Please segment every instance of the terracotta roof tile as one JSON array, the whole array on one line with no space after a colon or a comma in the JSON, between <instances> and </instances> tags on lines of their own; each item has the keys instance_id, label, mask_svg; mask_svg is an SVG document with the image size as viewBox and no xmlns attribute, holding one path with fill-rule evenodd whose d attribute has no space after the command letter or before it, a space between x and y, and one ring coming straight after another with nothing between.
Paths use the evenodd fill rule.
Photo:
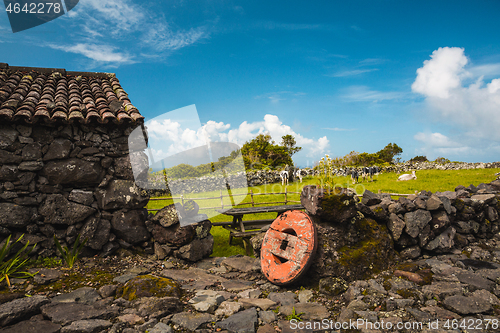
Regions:
<instances>
[{"instance_id":1,"label":"terracotta roof tile","mask_svg":"<svg viewBox=\"0 0 500 333\"><path fill-rule=\"evenodd\" d=\"M113 123L117 124L143 122L144 118L133 105L114 74L104 73L70 72L60 69L24 67L16 67L5 64L0 64L0 122L50 123L54 122L61 123Z\"/></svg>"}]
</instances>

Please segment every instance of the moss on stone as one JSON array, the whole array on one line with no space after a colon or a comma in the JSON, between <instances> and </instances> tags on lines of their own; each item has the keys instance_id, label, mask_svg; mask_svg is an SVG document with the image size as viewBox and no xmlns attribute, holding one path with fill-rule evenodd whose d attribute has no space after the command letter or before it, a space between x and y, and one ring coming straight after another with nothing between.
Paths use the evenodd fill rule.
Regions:
<instances>
[{"instance_id":1,"label":"moss on stone","mask_svg":"<svg viewBox=\"0 0 500 333\"><path fill-rule=\"evenodd\" d=\"M355 267L359 267L364 273L356 278L365 278L371 275L370 273L378 273L387 268L390 258L387 258L387 248L391 241L385 226L379 225L372 219L361 219L356 222L355 228L364 238L352 247L346 246L339 249L339 256L338 263L343 266Z\"/></svg>"},{"instance_id":2,"label":"moss on stone","mask_svg":"<svg viewBox=\"0 0 500 333\"><path fill-rule=\"evenodd\" d=\"M144 276L139 276L129 281L117 290L117 297L121 297L130 301L140 297L166 297L170 296L177 297L181 297L181 289L177 283L167 278L158 277L151 275L142 275Z\"/></svg>"}]
</instances>

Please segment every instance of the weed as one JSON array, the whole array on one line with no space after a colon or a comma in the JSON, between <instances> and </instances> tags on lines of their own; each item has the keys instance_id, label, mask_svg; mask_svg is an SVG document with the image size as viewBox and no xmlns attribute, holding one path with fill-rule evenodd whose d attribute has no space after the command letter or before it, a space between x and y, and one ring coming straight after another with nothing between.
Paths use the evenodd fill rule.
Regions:
<instances>
[{"instance_id":1,"label":"weed","mask_svg":"<svg viewBox=\"0 0 500 333\"><path fill-rule=\"evenodd\" d=\"M9 287L11 286L10 282L9 277L13 278L23 278L32 277L37 273L33 274L23 271L21 271L26 265L29 260L29 255L36 245L28 249L29 241L27 241L25 245L14 255L7 260L10 252L15 245L17 243L23 238L24 234L17 239L14 243L10 244L11 235L9 235L0 251L0 282L5 279Z\"/></svg>"},{"instance_id":2,"label":"weed","mask_svg":"<svg viewBox=\"0 0 500 333\"><path fill-rule=\"evenodd\" d=\"M291 315L287 316L287 320L290 321L293 319L298 320L296 321L301 321L303 320L299 317L303 314L304 314L303 312L296 314L295 311L295 307L292 307L292 311Z\"/></svg>"},{"instance_id":3,"label":"weed","mask_svg":"<svg viewBox=\"0 0 500 333\"><path fill-rule=\"evenodd\" d=\"M64 261L65 261L69 268L72 268L75 263L78 259L78 257L83 247L87 241L87 239L85 239L81 244L80 241L80 235L78 235L73 246L72 250L71 250L66 246L62 247L57 239L55 235L54 234L54 239L56 246L62 257Z\"/></svg>"}]
</instances>

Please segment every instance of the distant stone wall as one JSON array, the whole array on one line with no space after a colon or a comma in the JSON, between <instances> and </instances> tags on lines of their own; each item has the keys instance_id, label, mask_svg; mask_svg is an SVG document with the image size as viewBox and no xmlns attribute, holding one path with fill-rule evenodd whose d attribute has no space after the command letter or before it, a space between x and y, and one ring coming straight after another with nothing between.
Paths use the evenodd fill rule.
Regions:
<instances>
[{"instance_id":1,"label":"distant stone wall","mask_svg":"<svg viewBox=\"0 0 500 333\"><path fill-rule=\"evenodd\" d=\"M51 126L39 124L33 125L0 125L0 241L5 240L10 234L14 240L24 233L23 242L37 243L36 252L43 257L55 255L54 234L61 243L71 247L79 233L82 239L89 239L84 250L90 254L99 252L109 254L120 247L127 248L135 244L140 244L146 248L153 248L149 241L151 237L144 224L147 216L146 207L149 197L134 184L128 149L128 136L134 128L111 124L107 125L69 125Z\"/></svg>"},{"instance_id":2,"label":"distant stone wall","mask_svg":"<svg viewBox=\"0 0 500 333\"><path fill-rule=\"evenodd\" d=\"M407 162L405 163L397 164L392 166L384 167L382 168L382 172L397 172L397 173L410 171L413 170L428 170L432 169L443 170L454 170L473 169L496 168L500 168L500 162L482 163L468 163L464 162L452 163L446 163L442 164L434 162Z\"/></svg>"},{"instance_id":3,"label":"distant stone wall","mask_svg":"<svg viewBox=\"0 0 500 333\"><path fill-rule=\"evenodd\" d=\"M251 187L266 184L276 183L282 181L279 175L279 171L248 171L245 176L244 172L228 175L227 180L220 175L216 176L206 176L195 179L182 179L170 180L168 184L169 188L175 194L192 193L197 193L215 191L226 188L226 181L230 188L242 188L247 186ZM151 196L170 195L170 190L154 190L148 190L148 192ZM163 180L156 180L156 185L158 187L164 186ZM152 182L153 186L155 182Z\"/></svg>"}]
</instances>

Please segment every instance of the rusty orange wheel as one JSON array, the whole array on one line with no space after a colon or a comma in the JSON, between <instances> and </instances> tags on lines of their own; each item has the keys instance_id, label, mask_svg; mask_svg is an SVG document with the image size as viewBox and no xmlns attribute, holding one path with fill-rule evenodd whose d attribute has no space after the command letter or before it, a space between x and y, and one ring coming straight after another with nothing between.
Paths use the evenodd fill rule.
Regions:
<instances>
[{"instance_id":1,"label":"rusty orange wheel","mask_svg":"<svg viewBox=\"0 0 500 333\"><path fill-rule=\"evenodd\" d=\"M313 223L307 214L298 210L283 212L271 225L264 238L261 249L261 267L262 271L270 282L277 285L288 285L298 280L307 270L312 262L313 256L316 250L317 244L317 237L315 228Z\"/></svg>"}]
</instances>

